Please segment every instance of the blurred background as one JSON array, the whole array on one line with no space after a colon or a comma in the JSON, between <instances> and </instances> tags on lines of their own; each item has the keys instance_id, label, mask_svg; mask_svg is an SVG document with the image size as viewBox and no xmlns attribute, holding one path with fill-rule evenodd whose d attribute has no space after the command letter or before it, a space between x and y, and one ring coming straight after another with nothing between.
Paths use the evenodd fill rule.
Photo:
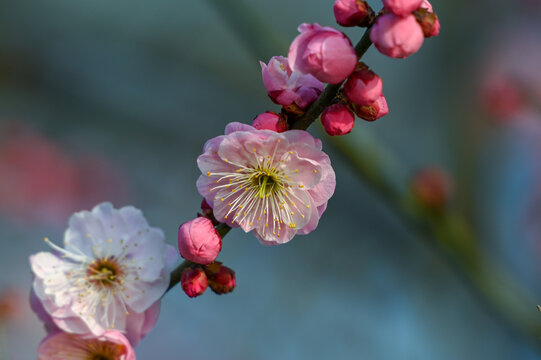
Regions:
<instances>
[{"instance_id":1,"label":"blurred background","mask_svg":"<svg viewBox=\"0 0 541 360\"><path fill-rule=\"evenodd\" d=\"M37 346L45 334L26 302L32 280L27 256L47 249L43 236L60 243L70 214L108 200L118 207L131 204L143 210L150 224L164 229L169 243L175 244L178 225L196 216L201 200L194 185L199 173L195 161L206 139L222 134L226 122L237 121L249 123L259 112L280 109L267 98L261 79L259 60L267 61L272 55L285 55L301 21L335 26L331 1L206 0L186 2L169 0L57 1L20 0L0 2L0 265L0 360L35 359ZM337 172L337 189L317 230L280 247L264 247L251 235L235 229L226 238L219 259L237 272L237 290L221 297L210 292L191 300L177 287L165 296L159 323L136 350L138 359L215 359L538 359L540 351L522 337L484 303L438 253L424 243L355 173L316 124L309 131L321 138ZM540 1L436 1L431 2L443 25L439 37L426 40L420 51L406 60L389 59L371 47L364 60L382 79L391 114L371 124L358 120L350 139L370 135L395 156L401 170L395 180L406 183L414 172L425 165L443 166L455 180L455 205L467 216L483 249L541 301L540 271L541 207L541 5ZM361 38L363 29L346 29L354 43ZM532 308L531 316L541 318L532 303L523 305ZM382 4L370 1L375 10Z\"/></svg>"}]
</instances>

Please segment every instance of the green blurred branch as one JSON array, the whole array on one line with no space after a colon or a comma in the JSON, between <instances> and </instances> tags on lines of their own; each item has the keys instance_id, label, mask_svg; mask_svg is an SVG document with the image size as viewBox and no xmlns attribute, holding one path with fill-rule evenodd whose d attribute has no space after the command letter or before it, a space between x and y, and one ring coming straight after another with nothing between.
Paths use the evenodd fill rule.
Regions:
<instances>
[{"instance_id":1,"label":"green blurred branch","mask_svg":"<svg viewBox=\"0 0 541 360\"><path fill-rule=\"evenodd\" d=\"M392 175L401 172L395 165L394 160L363 128L363 135L355 137L355 142L350 138L331 139L333 144L355 169L362 179L385 199L400 218L419 233L422 239L450 261L454 269L467 280L471 288L503 319L540 349L541 321L535 312L536 304L528 293L513 280L504 270L505 266L495 262L479 250L478 243L472 230L461 214L452 209L448 209L440 213L431 212L420 205L406 185L393 184Z\"/></svg>"}]
</instances>

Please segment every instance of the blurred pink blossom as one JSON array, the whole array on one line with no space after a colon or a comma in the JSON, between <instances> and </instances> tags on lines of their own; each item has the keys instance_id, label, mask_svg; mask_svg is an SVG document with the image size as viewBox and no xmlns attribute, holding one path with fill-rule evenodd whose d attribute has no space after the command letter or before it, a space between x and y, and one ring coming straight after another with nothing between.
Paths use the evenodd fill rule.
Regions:
<instances>
[{"instance_id":1,"label":"blurred pink blossom","mask_svg":"<svg viewBox=\"0 0 541 360\"><path fill-rule=\"evenodd\" d=\"M54 225L62 224L69 215L82 207L87 207L105 199L121 201L126 198L128 185L117 169L106 160L98 156L83 156L77 157L69 155L67 151L50 139L26 126L11 124L0 129L0 199L0 214L16 222L39 222Z\"/></svg>"}]
</instances>

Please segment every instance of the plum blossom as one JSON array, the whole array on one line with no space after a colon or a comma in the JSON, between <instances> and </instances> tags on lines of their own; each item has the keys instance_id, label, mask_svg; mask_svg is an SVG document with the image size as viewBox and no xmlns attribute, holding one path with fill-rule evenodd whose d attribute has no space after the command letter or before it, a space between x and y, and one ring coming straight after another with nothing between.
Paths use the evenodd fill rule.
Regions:
<instances>
[{"instance_id":1,"label":"plum blossom","mask_svg":"<svg viewBox=\"0 0 541 360\"><path fill-rule=\"evenodd\" d=\"M117 331L106 331L102 336L88 335L78 335L61 332L56 332L49 335L41 342L38 348L38 360L86 360L90 359L113 360L135 360L136 358L132 347L126 337L121 333Z\"/></svg>"},{"instance_id":2,"label":"plum blossom","mask_svg":"<svg viewBox=\"0 0 541 360\"><path fill-rule=\"evenodd\" d=\"M75 213L71 218L64 236L64 249L45 239L55 252L41 252L30 257L31 266L34 276L33 291L43 307L58 328L69 333L102 335L108 330L114 329L123 332L134 346L151 330L157 320L160 308L160 299L169 285L169 268L176 255L175 249L164 242L164 236L161 229L150 227L140 210L128 206L117 210L109 203L102 203L92 210Z\"/></svg>"},{"instance_id":3,"label":"plum blossom","mask_svg":"<svg viewBox=\"0 0 541 360\"><path fill-rule=\"evenodd\" d=\"M272 101L283 106L288 106L294 104L298 105L300 108L304 108L316 100L324 88L323 83L310 74L304 74L292 70L289 65L287 58L280 56L274 56L269 61L268 65L260 61L263 82L268 94Z\"/></svg>"},{"instance_id":4,"label":"plum blossom","mask_svg":"<svg viewBox=\"0 0 541 360\"><path fill-rule=\"evenodd\" d=\"M199 191L213 208L216 219L233 227L240 227L246 232L253 231L258 239L265 244L279 244L287 242L296 234L307 234L315 229L330 197L333 193L336 185L335 175L328 156L322 150L322 142L303 130L292 130L280 133L269 130L258 130L251 126L239 123L231 123L226 126L225 135L210 139L204 146L203 154L199 156L197 161L202 174L196 183Z\"/></svg>"}]
</instances>

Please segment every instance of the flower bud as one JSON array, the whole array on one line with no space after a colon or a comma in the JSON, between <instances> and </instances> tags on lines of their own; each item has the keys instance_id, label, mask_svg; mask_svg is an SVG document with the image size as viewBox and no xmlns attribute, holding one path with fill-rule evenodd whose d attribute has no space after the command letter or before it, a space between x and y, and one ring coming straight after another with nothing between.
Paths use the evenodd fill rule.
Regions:
<instances>
[{"instance_id":1,"label":"flower bud","mask_svg":"<svg viewBox=\"0 0 541 360\"><path fill-rule=\"evenodd\" d=\"M428 167L421 170L416 174L414 175L411 186L411 190L418 201L426 207L435 210L441 210L446 204L448 202L452 192L453 184L448 174L442 169L435 167Z\"/></svg>"},{"instance_id":2,"label":"flower bud","mask_svg":"<svg viewBox=\"0 0 541 360\"><path fill-rule=\"evenodd\" d=\"M208 280L206 275L204 271L199 266L194 268L187 268L182 272L181 279L181 285L184 292L191 298L199 296L204 293L208 286Z\"/></svg>"},{"instance_id":3,"label":"flower bud","mask_svg":"<svg viewBox=\"0 0 541 360\"><path fill-rule=\"evenodd\" d=\"M302 74L297 71L292 71L288 63L288 59L281 56L275 56L270 59L268 65L260 62L262 73L263 82L268 94L272 101L285 107L292 105L296 105L303 109L316 100L323 90L324 86L322 82L309 74Z\"/></svg>"},{"instance_id":4,"label":"flower bud","mask_svg":"<svg viewBox=\"0 0 541 360\"><path fill-rule=\"evenodd\" d=\"M219 223L215 218L214 216L212 207L208 204L204 197L201 203L201 213L197 213L198 217L204 217L208 218L212 222L214 226L218 225Z\"/></svg>"},{"instance_id":5,"label":"flower bud","mask_svg":"<svg viewBox=\"0 0 541 360\"><path fill-rule=\"evenodd\" d=\"M224 294L233 291L236 286L235 272L231 269L223 265L219 262L215 262L210 264L205 268L206 270L209 285L213 291L217 294Z\"/></svg>"},{"instance_id":6,"label":"flower bud","mask_svg":"<svg viewBox=\"0 0 541 360\"><path fill-rule=\"evenodd\" d=\"M515 79L499 74L492 74L484 80L481 89L481 100L487 113L498 118L507 118L511 117L522 109L525 104L525 100L521 90Z\"/></svg>"},{"instance_id":7,"label":"flower bud","mask_svg":"<svg viewBox=\"0 0 541 360\"><path fill-rule=\"evenodd\" d=\"M423 0L382 0L385 8L394 14L398 16L406 16L410 14L419 8Z\"/></svg>"},{"instance_id":8,"label":"flower bud","mask_svg":"<svg viewBox=\"0 0 541 360\"><path fill-rule=\"evenodd\" d=\"M205 217L199 217L180 225L178 232L178 248L183 258L198 264L208 264L214 261L221 250L222 242L220 235L215 229L211 220Z\"/></svg>"},{"instance_id":9,"label":"flower bud","mask_svg":"<svg viewBox=\"0 0 541 360\"><path fill-rule=\"evenodd\" d=\"M418 22L422 29L423 33L426 38L438 35L440 30L440 23L436 14L433 13L424 8L421 8L414 13L414 14Z\"/></svg>"},{"instance_id":10,"label":"flower bud","mask_svg":"<svg viewBox=\"0 0 541 360\"><path fill-rule=\"evenodd\" d=\"M362 0L336 0L333 7L334 14L338 24L345 27L357 26L364 27L368 26L374 17L374 12L367 2Z\"/></svg>"},{"instance_id":11,"label":"flower bud","mask_svg":"<svg viewBox=\"0 0 541 360\"><path fill-rule=\"evenodd\" d=\"M355 106L354 109L357 116L367 121L374 121L388 114L389 111L386 100L383 94L374 102L370 105L366 106Z\"/></svg>"},{"instance_id":12,"label":"flower bud","mask_svg":"<svg viewBox=\"0 0 541 360\"><path fill-rule=\"evenodd\" d=\"M373 27L371 28L370 37L376 48L383 54L395 58L405 58L418 51L422 44L424 39L423 31L413 15L409 15L405 17L399 17L391 13L387 13L379 17Z\"/></svg>"},{"instance_id":13,"label":"flower bud","mask_svg":"<svg viewBox=\"0 0 541 360\"><path fill-rule=\"evenodd\" d=\"M324 127L326 132L331 136L340 135L344 135L350 132L354 126L355 118L353 113L343 104L335 104L328 107L324 110L321 116L321 121Z\"/></svg>"},{"instance_id":14,"label":"flower bud","mask_svg":"<svg viewBox=\"0 0 541 360\"><path fill-rule=\"evenodd\" d=\"M358 66L358 70L351 75L346 82L343 89L344 93L349 100L359 105L370 105L376 101L382 94L382 81L380 77L372 71L363 63Z\"/></svg>"},{"instance_id":15,"label":"flower bud","mask_svg":"<svg viewBox=\"0 0 541 360\"><path fill-rule=\"evenodd\" d=\"M285 119L275 112L268 111L258 115L253 121L252 126L259 130L270 130L281 133L287 130L287 123Z\"/></svg>"},{"instance_id":16,"label":"flower bud","mask_svg":"<svg viewBox=\"0 0 541 360\"><path fill-rule=\"evenodd\" d=\"M289 64L293 71L298 71L302 73L309 73L321 81L332 84L338 84L347 78L353 71L357 63L357 55L350 41L342 32L330 27L323 27L316 23L312 24L303 23L297 29L302 33L295 38L290 47L288 57Z\"/></svg>"}]
</instances>

